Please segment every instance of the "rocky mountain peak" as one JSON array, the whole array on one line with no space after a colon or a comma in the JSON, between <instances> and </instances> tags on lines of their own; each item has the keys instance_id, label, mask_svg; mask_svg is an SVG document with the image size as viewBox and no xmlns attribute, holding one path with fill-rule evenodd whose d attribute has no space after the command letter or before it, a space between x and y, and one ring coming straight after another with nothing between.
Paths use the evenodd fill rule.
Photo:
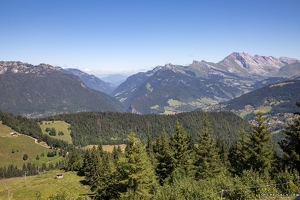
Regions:
<instances>
[{"instance_id":1,"label":"rocky mountain peak","mask_svg":"<svg viewBox=\"0 0 300 200\"><path fill-rule=\"evenodd\" d=\"M29 73L33 73L42 74L51 72L55 71L59 71L56 67L46 64L42 63L39 65L32 65L30 64L17 61L3 61L1 62L0 63L0 74L11 73L22 73L26 74Z\"/></svg>"},{"instance_id":2,"label":"rocky mountain peak","mask_svg":"<svg viewBox=\"0 0 300 200\"><path fill-rule=\"evenodd\" d=\"M226 67L229 72L236 73L240 75L253 75L266 76L271 76L277 73L281 67L286 66L284 65L291 64L299 61L300 60L283 57L279 58L278 58L271 56L262 56L258 55L252 56L249 54L244 52L240 53L234 52L218 63L219 64Z\"/></svg>"}]
</instances>

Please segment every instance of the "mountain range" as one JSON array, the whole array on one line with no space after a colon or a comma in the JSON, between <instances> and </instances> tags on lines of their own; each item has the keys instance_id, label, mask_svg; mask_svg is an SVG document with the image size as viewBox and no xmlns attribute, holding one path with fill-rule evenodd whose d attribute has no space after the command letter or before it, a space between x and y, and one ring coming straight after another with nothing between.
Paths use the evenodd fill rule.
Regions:
<instances>
[{"instance_id":1,"label":"mountain range","mask_svg":"<svg viewBox=\"0 0 300 200\"><path fill-rule=\"evenodd\" d=\"M131 76L111 93L111 94L126 106L130 112L143 113L155 113L159 114L163 113L167 114L193 110L198 108L207 109L221 102L227 101L269 84L275 83L281 80L287 80L293 76L300 74L300 60L285 57L277 58L271 56L267 57L258 55L252 56L246 53L232 53L220 62L214 63L203 61L195 61L191 64L186 66L167 64L163 66L159 66L145 73L139 73Z\"/></svg>"},{"instance_id":2,"label":"mountain range","mask_svg":"<svg viewBox=\"0 0 300 200\"><path fill-rule=\"evenodd\" d=\"M49 115L60 113L68 113L82 111L105 111L128 112L144 114L170 114L191 111L196 109L213 110L217 104L231 100L268 85L284 81L294 80L296 75L300 75L300 60L284 57L277 58L270 56L252 56L247 53L238 53L234 52L219 62L194 61L189 65L179 65L167 64L163 66L158 66L146 72L141 72L130 76L116 88L110 83L104 81L93 75L88 74L77 69L65 69L44 64L35 66L27 63L17 62L0 62L0 94L0 109L11 113L32 116Z\"/></svg>"}]
</instances>

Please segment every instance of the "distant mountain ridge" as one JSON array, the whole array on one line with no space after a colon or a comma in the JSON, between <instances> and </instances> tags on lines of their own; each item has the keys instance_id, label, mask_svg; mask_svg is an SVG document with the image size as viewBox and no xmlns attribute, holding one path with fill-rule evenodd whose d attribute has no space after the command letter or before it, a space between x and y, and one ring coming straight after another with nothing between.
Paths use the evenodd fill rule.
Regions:
<instances>
[{"instance_id":1,"label":"distant mountain ridge","mask_svg":"<svg viewBox=\"0 0 300 200\"><path fill-rule=\"evenodd\" d=\"M61 72L68 74L72 74L80 78L83 82L85 84L90 88L95 90L109 94L116 88L111 84L102 80L95 76L84 72L78 69L70 68L65 68L58 67Z\"/></svg>"},{"instance_id":2,"label":"distant mountain ridge","mask_svg":"<svg viewBox=\"0 0 300 200\"><path fill-rule=\"evenodd\" d=\"M193 63L187 66L167 64L163 66L158 66L153 69L146 72L141 72L128 77L127 80L117 87L111 94L126 106L130 112L143 113L173 113L189 111L199 108L208 109L215 104L229 100L242 95L260 87L264 86L263 80L275 77L288 79L293 76L300 75L300 60L284 57L277 58L270 56L252 56L247 53L238 53L234 52L218 63L214 63L203 61L193 61ZM273 83L274 79L270 79L268 83Z\"/></svg>"},{"instance_id":3,"label":"distant mountain ridge","mask_svg":"<svg viewBox=\"0 0 300 200\"><path fill-rule=\"evenodd\" d=\"M89 88L77 77L73 75L63 73L57 68L48 64L32 65L27 63L17 62L8 62L0 61L0 110L12 113L16 115L24 115L32 117L52 115L62 113L69 113L81 111L122 111L123 109L122 105L116 100L105 93L96 91Z\"/></svg>"}]
</instances>

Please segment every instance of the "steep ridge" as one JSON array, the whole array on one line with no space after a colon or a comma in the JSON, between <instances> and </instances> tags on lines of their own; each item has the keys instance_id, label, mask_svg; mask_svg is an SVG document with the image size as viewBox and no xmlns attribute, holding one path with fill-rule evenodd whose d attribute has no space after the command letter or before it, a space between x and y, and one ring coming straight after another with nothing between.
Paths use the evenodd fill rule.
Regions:
<instances>
[{"instance_id":1,"label":"steep ridge","mask_svg":"<svg viewBox=\"0 0 300 200\"><path fill-rule=\"evenodd\" d=\"M93 90L89 88L76 76L62 73L58 68L46 64L42 64L35 66L27 63L17 62L0 62L0 109L7 112L10 112L16 115L25 115L31 117L50 115L61 113L69 113L81 111L122 111L122 105L117 101L108 95L104 93Z\"/></svg>"},{"instance_id":2,"label":"steep ridge","mask_svg":"<svg viewBox=\"0 0 300 200\"><path fill-rule=\"evenodd\" d=\"M82 82L90 88L98 91L103 92L107 94L109 94L116 88L111 84L109 83L104 81L93 75L91 75L80 70L79 69L69 68L64 69L59 67L60 71L67 74L72 74L80 78Z\"/></svg>"}]
</instances>

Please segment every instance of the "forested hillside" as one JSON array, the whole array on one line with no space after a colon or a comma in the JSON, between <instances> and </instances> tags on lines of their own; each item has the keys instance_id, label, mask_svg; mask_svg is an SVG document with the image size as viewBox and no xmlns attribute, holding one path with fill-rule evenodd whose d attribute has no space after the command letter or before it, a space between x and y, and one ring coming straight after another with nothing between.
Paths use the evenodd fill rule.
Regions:
<instances>
[{"instance_id":1,"label":"forested hillside","mask_svg":"<svg viewBox=\"0 0 300 200\"><path fill-rule=\"evenodd\" d=\"M291 81L287 81L269 85L264 87L248 93L222 104L226 106L226 109L231 110L240 110L245 109L245 106L251 106L256 109L261 106L270 106L273 108L267 113L271 114L282 113L294 113L297 107L295 107L295 103L299 97L300 85L300 80L293 80Z\"/></svg>"},{"instance_id":2,"label":"forested hillside","mask_svg":"<svg viewBox=\"0 0 300 200\"><path fill-rule=\"evenodd\" d=\"M165 131L159 134L155 141L149 136L145 145L132 130L127 138L125 152L115 146L112 153L104 152L101 145L88 149L83 152L73 151L69 157L66 167L66 171L77 171L85 175L85 180L93 192L93 198L100 199L155 199L159 200L178 199L206 199L210 200L221 199L241 199L245 200L260 199L293 199L300 191L300 179L299 175L300 165L298 146L300 140L298 132L300 127L300 119L296 115L292 123L288 124L284 132L284 137L279 143L283 155L276 155L272 147L272 136L269 131L265 118L262 113L257 113L255 120L255 124L249 132L242 128L238 140L228 147L221 141L213 138L213 126L208 115L204 114L200 124L195 143L191 141L185 129L180 122L176 121L170 136Z\"/></svg>"},{"instance_id":3,"label":"forested hillside","mask_svg":"<svg viewBox=\"0 0 300 200\"><path fill-rule=\"evenodd\" d=\"M104 144L117 144L124 143L128 133L132 131L136 132L137 136L144 142L149 134L155 138L164 131L169 135L173 134L174 130L174 125L176 121L182 123L188 134L193 140L198 133L205 114L203 111L196 111L194 112L189 112L172 115L154 115L156 114L143 115L128 113L102 112L85 112L73 114L65 114L49 117L44 120L61 120L71 124L71 134L73 142L76 146L85 146L89 144L98 144L99 140ZM239 133L242 127L248 128L248 124L243 119L231 112L213 112L208 114L209 118L212 124L213 133L215 138L219 138L228 144L236 140Z\"/></svg>"}]
</instances>

